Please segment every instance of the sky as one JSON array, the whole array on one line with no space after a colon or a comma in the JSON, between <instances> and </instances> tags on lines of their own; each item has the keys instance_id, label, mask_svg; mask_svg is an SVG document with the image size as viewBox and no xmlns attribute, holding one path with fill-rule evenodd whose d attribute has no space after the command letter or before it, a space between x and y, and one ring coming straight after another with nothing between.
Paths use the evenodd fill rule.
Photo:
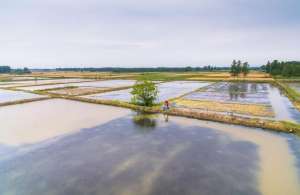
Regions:
<instances>
[{"instance_id":1,"label":"sky","mask_svg":"<svg viewBox=\"0 0 300 195\"><path fill-rule=\"evenodd\" d=\"M252 65L261 65L272 59L285 60L300 60L300 0L154 0L148 1L138 0L5 0L0 0L0 64L15 67L46 68L71 67L167 67L216 65L221 66L228 65L235 59L247 61Z\"/></svg>"}]
</instances>

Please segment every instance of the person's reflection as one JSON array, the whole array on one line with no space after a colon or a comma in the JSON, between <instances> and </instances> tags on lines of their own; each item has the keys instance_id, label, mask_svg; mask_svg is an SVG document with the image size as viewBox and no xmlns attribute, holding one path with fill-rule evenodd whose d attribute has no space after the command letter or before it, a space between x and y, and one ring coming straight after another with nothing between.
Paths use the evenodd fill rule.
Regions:
<instances>
[{"instance_id":1,"label":"person's reflection","mask_svg":"<svg viewBox=\"0 0 300 195\"><path fill-rule=\"evenodd\" d=\"M163 114L165 122L168 122L169 120L169 115L166 113Z\"/></svg>"}]
</instances>

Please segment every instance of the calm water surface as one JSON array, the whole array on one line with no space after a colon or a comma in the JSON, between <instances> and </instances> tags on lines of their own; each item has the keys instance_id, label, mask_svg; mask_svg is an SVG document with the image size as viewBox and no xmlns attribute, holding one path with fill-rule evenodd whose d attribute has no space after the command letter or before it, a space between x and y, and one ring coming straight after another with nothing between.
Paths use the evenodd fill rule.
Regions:
<instances>
[{"instance_id":1,"label":"calm water surface","mask_svg":"<svg viewBox=\"0 0 300 195\"><path fill-rule=\"evenodd\" d=\"M266 105L271 107L275 114L275 119L280 120L290 121L300 123L300 112L295 108L290 100L283 94L282 94L278 88L267 83L249 83L245 82L239 83L224 82L220 82L210 86L206 91L199 91L189 94L184 97L185 99L198 100L205 100L212 101L227 102L245 104L261 104Z\"/></svg>"},{"instance_id":2,"label":"calm water surface","mask_svg":"<svg viewBox=\"0 0 300 195\"><path fill-rule=\"evenodd\" d=\"M38 98L45 97L45 96L33 94L20 91L16 91L0 89L0 103L4 103L16 101L21 100L34 99Z\"/></svg>"},{"instance_id":3,"label":"calm water surface","mask_svg":"<svg viewBox=\"0 0 300 195\"><path fill-rule=\"evenodd\" d=\"M256 104L269 104L268 97L268 87L267 89L268 84L262 83L248 83L244 82L240 83L233 82L235 83L227 82L219 82L209 86L207 90L192 93L185 96L186 99L197 100L209 100L225 102L239 103Z\"/></svg>"},{"instance_id":4,"label":"calm water surface","mask_svg":"<svg viewBox=\"0 0 300 195\"><path fill-rule=\"evenodd\" d=\"M2 82L0 86L1 87L16 87L20 86L37 85L47 84L56 83L63 83L76 82L89 81L89 79L52 79L48 80L45 79L41 80L36 80L28 81L10 82Z\"/></svg>"},{"instance_id":5,"label":"calm water surface","mask_svg":"<svg viewBox=\"0 0 300 195\"><path fill-rule=\"evenodd\" d=\"M159 93L158 92L158 97L157 102L160 102L173 98L183 95L187 93L208 85L212 83L208 82L202 82L182 81L173 81L175 82L170 82L162 83L157 85ZM131 96L130 92L133 90L131 89L124 89L126 90L115 91L84 96L86 98L93 99L114 100L129 102L131 101L132 94Z\"/></svg>"},{"instance_id":6,"label":"calm water surface","mask_svg":"<svg viewBox=\"0 0 300 195\"><path fill-rule=\"evenodd\" d=\"M88 82L72 83L63 84L49 85L42 85L38 86L22 87L18 89L33 91L38 90L54 89L57 88L72 87L70 86L79 87L87 87L106 88L112 88L125 87L133 85L136 82L133 80L105 80L101 81Z\"/></svg>"},{"instance_id":7,"label":"calm water surface","mask_svg":"<svg viewBox=\"0 0 300 195\"><path fill-rule=\"evenodd\" d=\"M285 194L294 195L300 195L299 168L299 139L292 135L271 133L263 130L196 120L178 117L148 116L133 113L126 109L56 99L0 108L0 155L0 194L20 194L24 195L61 194L140 195L188 195L192 194L213 195L281 195Z\"/></svg>"}]
</instances>

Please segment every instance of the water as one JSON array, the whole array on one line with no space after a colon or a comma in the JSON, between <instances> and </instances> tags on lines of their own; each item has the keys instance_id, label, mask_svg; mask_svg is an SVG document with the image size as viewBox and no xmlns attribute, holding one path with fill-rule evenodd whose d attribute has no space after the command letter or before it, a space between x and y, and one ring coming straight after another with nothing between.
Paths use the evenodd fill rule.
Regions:
<instances>
[{"instance_id":1,"label":"water","mask_svg":"<svg viewBox=\"0 0 300 195\"><path fill-rule=\"evenodd\" d=\"M294 150L299 148L291 147L300 143L295 136L268 132L263 130L196 120L178 117L168 117L168 123L162 115L143 116L135 114L126 109L84 103L64 100L48 100L0 108L0 118L4 117L0 124L1 133L0 140L1 146L0 155L0 194L20 194L24 195L57 194L72 194L139 195L167 195L199 194L206 195L212 194L221 195L235 194L258 195L298 195L300 191L298 156ZM18 117L18 123L14 122Z\"/></svg>"},{"instance_id":2,"label":"water","mask_svg":"<svg viewBox=\"0 0 300 195\"><path fill-rule=\"evenodd\" d=\"M17 101L21 100L34 99L38 98L45 97L45 96L33 94L19 91L15 91L0 89L0 103L5 103Z\"/></svg>"},{"instance_id":3,"label":"water","mask_svg":"<svg viewBox=\"0 0 300 195\"><path fill-rule=\"evenodd\" d=\"M175 82L170 82L162 83L157 85L159 93L158 94L158 98L155 102L160 102L173 98L183 95L187 93L195 90L199 88L204 87L212 83L208 82L201 82L181 81L173 81ZM133 90L131 89L127 89L125 90L115 91L84 96L83 97L91 99L116 100L121 101L130 102L131 100L132 95L129 93Z\"/></svg>"},{"instance_id":4,"label":"water","mask_svg":"<svg viewBox=\"0 0 300 195\"><path fill-rule=\"evenodd\" d=\"M245 83L247 82L240 83L220 82L213 85L209 86L207 90L195 92L184 96L185 99L196 100L216 101L221 102L226 102L244 104L263 104L269 106L271 106L275 114L275 120L281 120L290 121L300 123L300 112L295 108L290 100L283 94L282 94L278 88L267 83Z\"/></svg>"},{"instance_id":5,"label":"water","mask_svg":"<svg viewBox=\"0 0 300 195\"><path fill-rule=\"evenodd\" d=\"M47 84L56 83L63 83L76 82L89 81L89 79L51 79L49 80L34 80L28 81L10 82L1 82L0 87L18 87L22 86L37 85Z\"/></svg>"},{"instance_id":6,"label":"water","mask_svg":"<svg viewBox=\"0 0 300 195\"><path fill-rule=\"evenodd\" d=\"M40 90L46 90L58 88L62 88L74 86L75 87L87 87L104 88L112 88L125 87L133 85L136 82L133 80L105 80L101 81L88 82L74 83L61 84L51 85L43 85L37 86L23 87L19 88L19 89L31 91Z\"/></svg>"},{"instance_id":7,"label":"water","mask_svg":"<svg viewBox=\"0 0 300 195\"><path fill-rule=\"evenodd\" d=\"M271 102L273 110L274 110L276 117L277 120L282 120L295 122L300 123L300 112L295 108L290 100L283 94L282 94L278 88L270 85L268 86L269 90L269 98Z\"/></svg>"},{"instance_id":8,"label":"water","mask_svg":"<svg viewBox=\"0 0 300 195\"><path fill-rule=\"evenodd\" d=\"M236 103L240 103L265 104L269 104L268 97L267 99L268 93L267 89L268 84L264 83L236 83L224 82L220 82L210 86L206 91L201 91L190 94L184 97L187 99L196 100L210 100L226 102Z\"/></svg>"}]
</instances>

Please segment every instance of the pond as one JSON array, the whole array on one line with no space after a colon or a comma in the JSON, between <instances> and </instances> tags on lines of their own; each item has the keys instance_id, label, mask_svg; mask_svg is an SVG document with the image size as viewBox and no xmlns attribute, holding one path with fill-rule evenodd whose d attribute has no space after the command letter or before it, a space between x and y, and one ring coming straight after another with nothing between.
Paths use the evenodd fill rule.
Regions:
<instances>
[{"instance_id":1,"label":"pond","mask_svg":"<svg viewBox=\"0 0 300 195\"><path fill-rule=\"evenodd\" d=\"M4 120L0 124L0 194L44 195L87 194L124 195L164 195L168 194L177 195L189 194L216 195L240 194L253 195L300 195L299 166L299 138L293 135L274 133L257 129L177 117L164 117L160 115L153 115L147 116L133 113L128 110L114 107L95 105L86 103L56 99L0 108L0 118ZM14 121L18 117L18 124Z\"/></svg>"},{"instance_id":2,"label":"pond","mask_svg":"<svg viewBox=\"0 0 300 195\"><path fill-rule=\"evenodd\" d=\"M16 91L0 89L0 103L5 103L17 101L22 100L34 99L38 98L45 97L45 96L33 94L20 91Z\"/></svg>"},{"instance_id":3,"label":"pond","mask_svg":"<svg viewBox=\"0 0 300 195\"><path fill-rule=\"evenodd\" d=\"M21 87L17 89L19 89L31 91L40 90L47 90L59 88L72 87L72 86L77 87L86 87L105 88L114 88L125 87L133 85L136 82L133 80L104 80L102 81L83 82L77 83L68 83L64 84L48 85L31 86L27 87Z\"/></svg>"},{"instance_id":4,"label":"pond","mask_svg":"<svg viewBox=\"0 0 300 195\"><path fill-rule=\"evenodd\" d=\"M202 82L182 81L175 81L173 82L169 82L158 84L157 85L159 93L158 94L158 98L155 102L160 102L173 98L183 95L187 93L195 90L199 88L204 87L212 83L208 82ZM122 90L103 93L96 94L85 96L82 97L92 99L115 100L130 102L132 95L129 93L133 90L131 89L125 89L127 90Z\"/></svg>"}]
</instances>

